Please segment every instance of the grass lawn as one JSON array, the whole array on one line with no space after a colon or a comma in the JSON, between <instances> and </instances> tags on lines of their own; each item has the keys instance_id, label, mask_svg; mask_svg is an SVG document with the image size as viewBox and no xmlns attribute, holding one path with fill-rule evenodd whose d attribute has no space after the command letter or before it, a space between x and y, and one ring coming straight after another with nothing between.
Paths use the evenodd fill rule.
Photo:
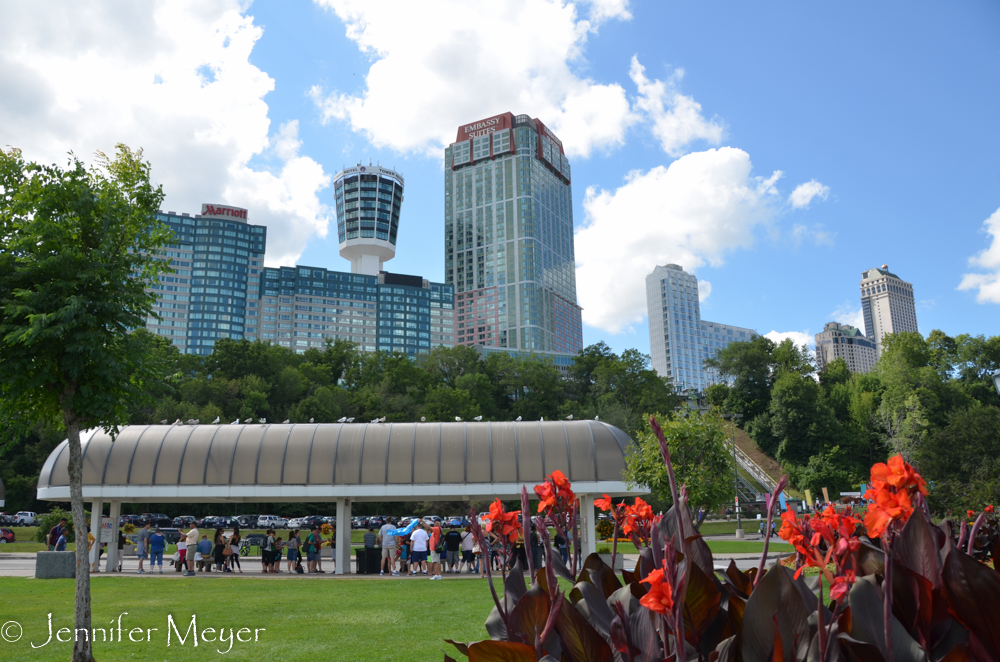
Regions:
<instances>
[{"instance_id":1,"label":"grass lawn","mask_svg":"<svg viewBox=\"0 0 1000 662\"><path fill-rule=\"evenodd\" d=\"M707 540L707 545L714 554L757 553L762 553L764 545L763 541L727 541ZM769 548L769 552L791 552L793 548L785 542L772 539ZM632 543L618 543L618 554L637 554L637 550ZM607 553L611 552L611 543L600 543L598 547L602 553L607 546Z\"/></svg>"},{"instance_id":2,"label":"grass lawn","mask_svg":"<svg viewBox=\"0 0 1000 662\"><path fill-rule=\"evenodd\" d=\"M288 660L441 660L442 652L457 653L443 638L465 641L487 638L483 624L493 604L484 579L458 579L430 582L425 579L259 580L220 578L100 577L92 582L94 626L107 626L123 612L129 612L122 620L124 642L102 643L99 631L94 656L100 660L162 659L171 661L217 659L219 643L200 642L196 649L190 636L182 647L171 630L171 646L167 648L168 613L184 636L195 613L199 632L208 627L242 632L246 643L234 642L224 659L261 661ZM48 637L47 614L52 613L53 628L72 627L74 580L43 580L0 577L0 623L15 620L23 627L23 637L15 643L0 640L0 658L12 660L65 660L70 656L71 644L53 641L36 650ZM130 642L128 632L135 627L159 629L150 633L151 641ZM255 628L264 628L257 643L252 642Z\"/></svg>"}]
</instances>

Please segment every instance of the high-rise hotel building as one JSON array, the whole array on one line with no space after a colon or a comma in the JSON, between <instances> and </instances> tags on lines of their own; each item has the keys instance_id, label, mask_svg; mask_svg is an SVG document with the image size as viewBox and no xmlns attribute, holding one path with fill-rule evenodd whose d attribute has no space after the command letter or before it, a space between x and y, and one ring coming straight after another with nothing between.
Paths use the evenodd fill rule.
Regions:
<instances>
[{"instance_id":1,"label":"high-rise hotel building","mask_svg":"<svg viewBox=\"0 0 1000 662\"><path fill-rule=\"evenodd\" d=\"M247 224L248 213L246 209L216 204L203 204L201 214L193 216L186 213L160 212L158 216L174 233L176 240L162 251L165 258L169 258L175 273L162 276L153 291L158 295L154 310L160 318L151 317L146 321L149 330L165 337L183 353L206 355L211 353L215 342L220 338L243 338L245 333L254 333L253 318L247 319L248 307L256 305L257 292L248 291L249 278L262 268L266 241L266 227Z\"/></svg>"},{"instance_id":2,"label":"high-rise hotel building","mask_svg":"<svg viewBox=\"0 0 1000 662\"><path fill-rule=\"evenodd\" d=\"M876 343L878 357L883 352L883 338L888 334L903 332L919 332L916 318L913 285L904 281L888 270L888 266L884 264L881 268L870 269L863 272L860 287L862 310L865 326L865 335Z\"/></svg>"},{"instance_id":3,"label":"high-rise hotel building","mask_svg":"<svg viewBox=\"0 0 1000 662\"><path fill-rule=\"evenodd\" d=\"M560 140L539 119L505 113L459 127L456 142L445 149L445 282L454 287L456 302L456 343L550 353L575 353L582 349L582 317L576 294L574 244L570 166Z\"/></svg>"},{"instance_id":4,"label":"high-rise hotel building","mask_svg":"<svg viewBox=\"0 0 1000 662\"><path fill-rule=\"evenodd\" d=\"M735 341L747 341L757 334L751 329L703 320L700 316L700 304L697 278L674 263L663 266L658 266L646 277L647 307L649 325L651 364L660 377L665 378L679 390L694 389L700 391L720 381L720 377L703 366L703 361L714 356L720 349Z\"/></svg>"},{"instance_id":5,"label":"high-rise hotel building","mask_svg":"<svg viewBox=\"0 0 1000 662\"><path fill-rule=\"evenodd\" d=\"M862 373L868 372L873 368L877 358L876 343L864 335L861 330L850 325L833 322L825 323L823 332L815 334L817 367L819 371L824 371L831 362L837 359L843 359L851 372Z\"/></svg>"}]
</instances>

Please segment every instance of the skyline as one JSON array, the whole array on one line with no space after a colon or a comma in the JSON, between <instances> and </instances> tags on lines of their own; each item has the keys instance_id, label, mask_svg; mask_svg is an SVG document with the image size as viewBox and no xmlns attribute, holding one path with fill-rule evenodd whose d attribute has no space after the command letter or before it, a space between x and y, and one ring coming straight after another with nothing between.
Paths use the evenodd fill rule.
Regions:
<instances>
[{"instance_id":1,"label":"skyline","mask_svg":"<svg viewBox=\"0 0 1000 662\"><path fill-rule=\"evenodd\" d=\"M1000 147L1000 90L982 82L1000 79L1000 9L986 1L944 9L928 4L869 7L862 22L853 11L779 5L754 9L729 4L724 13L678 3L517 3L504 8L438 2L417 13L403 3L379 17L362 4L330 1L297 4L220 2L195 10L179 4L115 9L102 3L67 5L61 23L30 7L5 6L0 13L15 35L0 53L0 74L9 92L0 103L0 140L34 160L63 162L71 149L89 164L94 150L112 151L116 141L143 148L167 194L164 210L195 213L205 201L249 208L249 223L268 225L268 266L300 264L349 272L337 249L332 174L360 162L391 167L407 179L397 256L384 268L444 282L443 148L454 139L454 127L508 111L528 113L554 128L573 166L578 300L584 311L584 346L604 339L616 352L631 346L650 353L643 280L655 266L674 262L698 276L703 317L809 342L831 320L864 328L857 285L861 272L884 265L914 285L920 332L990 334L1000 311L1000 167L992 156Z\"/></svg>"}]
</instances>

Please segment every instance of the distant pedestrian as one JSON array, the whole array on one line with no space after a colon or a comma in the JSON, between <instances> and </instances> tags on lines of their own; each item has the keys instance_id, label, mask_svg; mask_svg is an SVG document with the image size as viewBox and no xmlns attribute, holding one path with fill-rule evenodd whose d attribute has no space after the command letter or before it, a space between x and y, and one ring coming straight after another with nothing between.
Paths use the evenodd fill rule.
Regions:
<instances>
[{"instance_id":1,"label":"distant pedestrian","mask_svg":"<svg viewBox=\"0 0 1000 662\"><path fill-rule=\"evenodd\" d=\"M275 538L273 529L268 529L265 533L265 538L261 546L262 554L262 574L266 574L273 571L273 561L275 549Z\"/></svg>"},{"instance_id":2,"label":"distant pedestrian","mask_svg":"<svg viewBox=\"0 0 1000 662\"><path fill-rule=\"evenodd\" d=\"M380 575L384 575L387 571L396 577L398 573L395 568L395 556L397 552L397 548L396 537L388 533L396 528L392 522L388 521L379 529L379 535L381 546L381 556Z\"/></svg>"},{"instance_id":3,"label":"distant pedestrian","mask_svg":"<svg viewBox=\"0 0 1000 662\"><path fill-rule=\"evenodd\" d=\"M365 534L364 533L363 540L365 549L373 549L375 548L378 537L375 532L373 527L370 526Z\"/></svg>"},{"instance_id":4,"label":"distant pedestrian","mask_svg":"<svg viewBox=\"0 0 1000 662\"><path fill-rule=\"evenodd\" d=\"M418 525L411 534L411 545L412 553L411 570L410 574L415 575L422 571L424 575L428 574L427 568L428 548L430 537L428 533L422 525Z\"/></svg>"},{"instance_id":5,"label":"distant pedestrian","mask_svg":"<svg viewBox=\"0 0 1000 662\"><path fill-rule=\"evenodd\" d=\"M144 563L149 553L149 538L151 535L150 528L151 524L147 521L138 534L137 551L137 555L139 562L137 574L145 574Z\"/></svg>"},{"instance_id":6,"label":"distant pedestrian","mask_svg":"<svg viewBox=\"0 0 1000 662\"><path fill-rule=\"evenodd\" d=\"M462 559L459 568L459 572L464 565L468 574L473 573L473 565L474 559L473 550L475 543L475 539L470 526L466 526L464 531L461 535L461 545Z\"/></svg>"},{"instance_id":7,"label":"distant pedestrian","mask_svg":"<svg viewBox=\"0 0 1000 662\"><path fill-rule=\"evenodd\" d=\"M190 529L185 536L185 549L193 552L198 544L199 531L193 521ZM184 563L186 561L186 568L185 576L195 576L194 567L194 554L182 554L181 562Z\"/></svg>"},{"instance_id":8,"label":"distant pedestrian","mask_svg":"<svg viewBox=\"0 0 1000 662\"><path fill-rule=\"evenodd\" d=\"M231 553L229 565L229 571L232 572L234 567L236 567L242 575L242 571L240 563L240 546L242 539L240 532L239 524L235 524L233 533L228 542L231 550Z\"/></svg>"},{"instance_id":9,"label":"distant pedestrian","mask_svg":"<svg viewBox=\"0 0 1000 662\"><path fill-rule=\"evenodd\" d=\"M270 571L273 573L281 573L280 565L285 545L281 536L277 536L275 539L275 550L272 562L273 569Z\"/></svg>"},{"instance_id":10,"label":"distant pedestrian","mask_svg":"<svg viewBox=\"0 0 1000 662\"><path fill-rule=\"evenodd\" d=\"M54 546L54 551L66 551L67 540L65 535L65 531L60 531L58 537Z\"/></svg>"},{"instance_id":11,"label":"distant pedestrian","mask_svg":"<svg viewBox=\"0 0 1000 662\"><path fill-rule=\"evenodd\" d=\"M294 529L290 534L286 546L287 571L290 573L296 572L296 566L299 560L299 550L301 543L298 529Z\"/></svg>"},{"instance_id":12,"label":"distant pedestrian","mask_svg":"<svg viewBox=\"0 0 1000 662\"><path fill-rule=\"evenodd\" d=\"M47 538L48 547L49 551L64 551L56 549L59 537L64 534L67 526L67 518L63 517L59 521L49 532Z\"/></svg>"},{"instance_id":13,"label":"distant pedestrian","mask_svg":"<svg viewBox=\"0 0 1000 662\"><path fill-rule=\"evenodd\" d=\"M555 544L561 560L562 560L563 564L568 564L568 547L566 538L557 532L554 539Z\"/></svg>"},{"instance_id":14,"label":"distant pedestrian","mask_svg":"<svg viewBox=\"0 0 1000 662\"><path fill-rule=\"evenodd\" d=\"M307 537L304 547L306 551L308 574L317 574L317 562L320 552L320 530L318 526L313 526L311 532Z\"/></svg>"},{"instance_id":15,"label":"distant pedestrian","mask_svg":"<svg viewBox=\"0 0 1000 662\"><path fill-rule=\"evenodd\" d=\"M154 566L159 565L159 574L163 574L163 553L166 543L165 538L158 527L153 532L149 539L150 547L150 573L154 571Z\"/></svg>"},{"instance_id":16,"label":"distant pedestrian","mask_svg":"<svg viewBox=\"0 0 1000 662\"><path fill-rule=\"evenodd\" d=\"M224 529L221 527L217 527L215 531L213 542L213 554L215 562L216 570L220 572L224 571L224 549L227 543L224 534Z\"/></svg>"},{"instance_id":17,"label":"distant pedestrian","mask_svg":"<svg viewBox=\"0 0 1000 662\"><path fill-rule=\"evenodd\" d=\"M462 534L459 533L453 524L444 537L444 541L447 553L447 563L448 567L446 571L454 574L459 571L460 553L462 546Z\"/></svg>"}]
</instances>

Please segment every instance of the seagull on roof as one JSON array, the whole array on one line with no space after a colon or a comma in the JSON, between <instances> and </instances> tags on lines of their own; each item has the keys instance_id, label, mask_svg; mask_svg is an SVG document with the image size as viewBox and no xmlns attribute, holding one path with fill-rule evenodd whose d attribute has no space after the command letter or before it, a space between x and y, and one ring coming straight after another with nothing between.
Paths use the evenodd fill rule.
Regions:
<instances>
[{"instance_id":1,"label":"seagull on roof","mask_svg":"<svg viewBox=\"0 0 1000 662\"><path fill-rule=\"evenodd\" d=\"M248 418L243 421L247 424L252 423L253 418Z\"/></svg>"},{"instance_id":2,"label":"seagull on roof","mask_svg":"<svg viewBox=\"0 0 1000 662\"><path fill-rule=\"evenodd\" d=\"M573 420L574 418L575 417L571 414L566 417L566 420Z\"/></svg>"},{"instance_id":3,"label":"seagull on roof","mask_svg":"<svg viewBox=\"0 0 1000 662\"><path fill-rule=\"evenodd\" d=\"M596 421L600 421L599 416L595 415L595 416L594 420Z\"/></svg>"},{"instance_id":4,"label":"seagull on roof","mask_svg":"<svg viewBox=\"0 0 1000 662\"><path fill-rule=\"evenodd\" d=\"M456 422L461 422L462 420L462 418L458 416L456 416L455 419Z\"/></svg>"},{"instance_id":5,"label":"seagull on roof","mask_svg":"<svg viewBox=\"0 0 1000 662\"><path fill-rule=\"evenodd\" d=\"M164 419L160 421L161 422L159 423L164 425L168 423L168 419Z\"/></svg>"},{"instance_id":6,"label":"seagull on roof","mask_svg":"<svg viewBox=\"0 0 1000 662\"><path fill-rule=\"evenodd\" d=\"M354 423L352 422L356 419L353 417L351 417L346 420L347 423Z\"/></svg>"},{"instance_id":7,"label":"seagull on roof","mask_svg":"<svg viewBox=\"0 0 1000 662\"><path fill-rule=\"evenodd\" d=\"M218 415L212 422L213 425L218 424L220 420L220 418Z\"/></svg>"},{"instance_id":8,"label":"seagull on roof","mask_svg":"<svg viewBox=\"0 0 1000 662\"><path fill-rule=\"evenodd\" d=\"M288 424L290 421L290 419L286 419L281 423L286 424Z\"/></svg>"},{"instance_id":9,"label":"seagull on roof","mask_svg":"<svg viewBox=\"0 0 1000 662\"><path fill-rule=\"evenodd\" d=\"M175 420L175 422L171 425L180 425L181 423L181 419L179 418Z\"/></svg>"},{"instance_id":10,"label":"seagull on roof","mask_svg":"<svg viewBox=\"0 0 1000 662\"><path fill-rule=\"evenodd\" d=\"M426 422L426 417L424 416L422 416L420 420L422 421L420 422Z\"/></svg>"},{"instance_id":11,"label":"seagull on roof","mask_svg":"<svg viewBox=\"0 0 1000 662\"><path fill-rule=\"evenodd\" d=\"M544 416L541 416L540 418L540 422L544 422Z\"/></svg>"},{"instance_id":12,"label":"seagull on roof","mask_svg":"<svg viewBox=\"0 0 1000 662\"><path fill-rule=\"evenodd\" d=\"M522 420L522 416L518 416L515 420L517 422L523 421Z\"/></svg>"},{"instance_id":13,"label":"seagull on roof","mask_svg":"<svg viewBox=\"0 0 1000 662\"><path fill-rule=\"evenodd\" d=\"M313 423L314 422L314 418L310 418L309 421L309 423Z\"/></svg>"},{"instance_id":14,"label":"seagull on roof","mask_svg":"<svg viewBox=\"0 0 1000 662\"><path fill-rule=\"evenodd\" d=\"M474 418L475 421L482 421L483 417L484 416L480 415Z\"/></svg>"},{"instance_id":15,"label":"seagull on roof","mask_svg":"<svg viewBox=\"0 0 1000 662\"><path fill-rule=\"evenodd\" d=\"M266 424L267 420L266 418L260 418L259 421L259 423L264 424Z\"/></svg>"},{"instance_id":16,"label":"seagull on roof","mask_svg":"<svg viewBox=\"0 0 1000 662\"><path fill-rule=\"evenodd\" d=\"M336 422L340 423L344 423L347 421L347 417L342 417Z\"/></svg>"},{"instance_id":17,"label":"seagull on roof","mask_svg":"<svg viewBox=\"0 0 1000 662\"><path fill-rule=\"evenodd\" d=\"M240 422L238 418L237 419L230 423L230 425L236 425Z\"/></svg>"},{"instance_id":18,"label":"seagull on roof","mask_svg":"<svg viewBox=\"0 0 1000 662\"><path fill-rule=\"evenodd\" d=\"M193 425L195 424L195 420L193 419L187 419L189 420L185 421L185 424L189 425Z\"/></svg>"}]
</instances>

